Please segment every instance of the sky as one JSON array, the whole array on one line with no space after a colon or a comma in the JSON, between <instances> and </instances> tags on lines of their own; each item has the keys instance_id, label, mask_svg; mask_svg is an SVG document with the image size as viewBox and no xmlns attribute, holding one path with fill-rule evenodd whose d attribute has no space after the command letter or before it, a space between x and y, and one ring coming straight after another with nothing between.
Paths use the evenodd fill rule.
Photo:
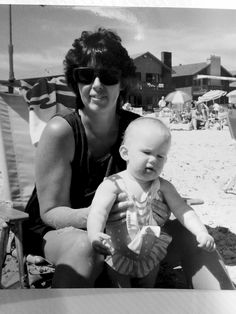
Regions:
<instances>
[{"instance_id":1,"label":"sky","mask_svg":"<svg viewBox=\"0 0 236 314\"><path fill-rule=\"evenodd\" d=\"M132 56L139 53L149 52L161 60L161 51L167 51L172 52L172 65L206 62L212 55L221 56L221 65L229 71L236 71L236 9L219 9L154 7L85 6L27 5L20 5L12 4L12 21L14 56L14 74L16 79L49 75L63 74L63 60L66 53L71 47L74 39L80 37L82 30L94 30L98 27L103 27L111 29L117 32L128 52ZM0 79L9 79L9 58L8 54L9 36L9 4L0 4Z\"/></svg>"}]
</instances>

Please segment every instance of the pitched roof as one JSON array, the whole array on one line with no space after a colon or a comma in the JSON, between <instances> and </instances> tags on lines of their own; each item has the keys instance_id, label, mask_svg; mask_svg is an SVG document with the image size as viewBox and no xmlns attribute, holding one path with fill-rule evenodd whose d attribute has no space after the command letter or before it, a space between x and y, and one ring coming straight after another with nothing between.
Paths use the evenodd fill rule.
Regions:
<instances>
[{"instance_id":1,"label":"pitched roof","mask_svg":"<svg viewBox=\"0 0 236 314\"><path fill-rule=\"evenodd\" d=\"M207 62L203 62L201 63L187 64L185 65L173 66L173 70L176 72L172 75L173 77L184 76L193 75L197 73L202 70L209 65Z\"/></svg>"},{"instance_id":2,"label":"pitched roof","mask_svg":"<svg viewBox=\"0 0 236 314\"><path fill-rule=\"evenodd\" d=\"M229 72L234 76L236 76L236 70L234 70L232 71Z\"/></svg>"},{"instance_id":3,"label":"pitched roof","mask_svg":"<svg viewBox=\"0 0 236 314\"><path fill-rule=\"evenodd\" d=\"M131 58L134 59L135 59L145 54L147 52L141 52L143 53L139 52L141 53L136 53L131 55Z\"/></svg>"},{"instance_id":4,"label":"pitched roof","mask_svg":"<svg viewBox=\"0 0 236 314\"><path fill-rule=\"evenodd\" d=\"M131 58L134 60L139 58L144 55L147 55L153 59L157 62L159 63L168 70L171 71L173 70L165 64L155 56L149 52L147 51L148 52L140 53L139 53L131 55Z\"/></svg>"}]
</instances>

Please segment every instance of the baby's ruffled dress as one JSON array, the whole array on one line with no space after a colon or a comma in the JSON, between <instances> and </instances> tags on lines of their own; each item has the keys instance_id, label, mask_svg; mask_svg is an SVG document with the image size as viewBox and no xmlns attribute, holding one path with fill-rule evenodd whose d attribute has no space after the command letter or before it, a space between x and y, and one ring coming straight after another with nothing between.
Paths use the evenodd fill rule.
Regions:
<instances>
[{"instance_id":1,"label":"baby's ruffled dress","mask_svg":"<svg viewBox=\"0 0 236 314\"><path fill-rule=\"evenodd\" d=\"M127 275L137 278L141 278L147 276L160 262L166 255L168 246L172 239L169 235L163 232L161 228L169 218L170 212L166 212L164 216L162 211L159 215L155 215L155 219L154 221L152 209L156 206L156 200L160 199L159 191L160 187L160 182L159 178L153 182L149 191L143 194L140 201L136 200L134 196L130 194L123 178L120 177L115 179L122 191L125 191L134 202L134 206L128 209L126 213L126 218L118 222L107 224L106 229L106 233L110 235L113 248L112 253L113 254L106 257L106 263L120 274Z\"/></svg>"}]
</instances>

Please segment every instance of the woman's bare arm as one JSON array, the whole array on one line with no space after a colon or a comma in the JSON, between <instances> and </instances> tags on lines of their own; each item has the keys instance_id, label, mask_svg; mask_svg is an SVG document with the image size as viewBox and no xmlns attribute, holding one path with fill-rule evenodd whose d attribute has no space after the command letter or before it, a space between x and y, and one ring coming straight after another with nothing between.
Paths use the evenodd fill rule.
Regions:
<instances>
[{"instance_id":1,"label":"woman's bare arm","mask_svg":"<svg viewBox=\"0 0 236 314\"><path fill-rule=\"evenodd\" d=\"M42 220L47 224L55 228L61 228L69 226L73 226L77 228L86 228L88 212L88 208L72 209L70 199L71 171L71 163L74 157L75 145L73 133L71 128L67 121L60 117L56 117L50 120L41 137L36 153L35 173L36 177L36 185L40 207L40 212Z\"/></svg>"}]
</instances>

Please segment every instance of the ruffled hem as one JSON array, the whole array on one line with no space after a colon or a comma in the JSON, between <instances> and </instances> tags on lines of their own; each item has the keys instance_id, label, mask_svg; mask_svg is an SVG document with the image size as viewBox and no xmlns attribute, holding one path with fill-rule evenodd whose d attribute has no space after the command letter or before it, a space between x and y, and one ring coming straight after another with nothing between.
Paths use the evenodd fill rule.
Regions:
<instances>
[{"instance_id":1,"label":"ruffled hem","mask_svg":"<svg viewBox=\"0 0 236 314\"><path fill-rule=\"evenodd\" d=\"M147 276L160 262L165 257L167 252L167 248L171 241L172 237L165 233L161 232L160 237L155 238L153 246L150 251L146 254L137 255L137 258L128 257L123 255L121 251L116 251L111 255L106 257L106 263L112 268L116 271L121 274L126 275L137 278L141 278Z\"/></svg>"}]
</instances>

